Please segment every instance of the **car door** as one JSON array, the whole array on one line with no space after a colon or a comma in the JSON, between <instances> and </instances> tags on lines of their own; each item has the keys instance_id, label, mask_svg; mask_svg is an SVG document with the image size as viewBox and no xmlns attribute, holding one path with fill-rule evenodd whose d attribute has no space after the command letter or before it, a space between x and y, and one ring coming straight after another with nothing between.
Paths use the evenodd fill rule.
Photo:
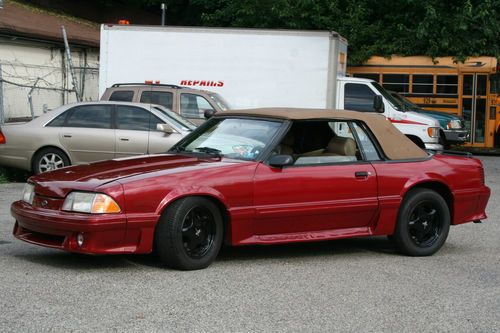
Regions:
<instances>
[{"instance_id":1,"label":"car door","mask_svg":"<svg viewBox=\"0 0 500 333\"><path fill-rule=\"evenodd\" d=\"M360 151L359 141L351 131L351 138L332 135L331 142L352 140L357 145L349 156L343 155L345 150L332 147L332 151L316 149L314 139L294 140L294 164L280 168L263 163L259 165L256 171L254 185L254 202L255 206L254 231L255 235L273 235L289 233L327 232L342 229L344 233L364 231L368 232L368 227L373 220L378 207L377 188L377 175L367 156ZM354 131L353 125L345 123L329 125L337 129L348 126ZM296 146L308 145L307 151L302 151ZM328 143L328 148L334 144ZM316 133L309 133L310 137ZM290 142L289 135L286 140Z\"/></svg>"},{"instance_id":2,"label":"car door","mask_svg":"<svg viewBox=\"0 0 500 333\"><path fill-rule=\"evenodd\" d=\"M165 122L148 110L140 107L123 105L116 105L115 112L116 136L116 157L123 157L146 154L165 152L175 143L180 140L181 136L179 133L165 133L157 130L157 124Z\"/></svg>"},{"instance_id":3,"label":"car door","mask_svg":"<svg viewBox=\"0 0 500 333\"><path fill-rule=\"evenodd\" d=\"M115 132L111 125L112 106L107 104L89 104L87 105L80 105L68 110L68 114L64 122L63 126L59 127L59 138L62 145L70 155L72 163L75 164L111 159L114 157L115 145Z\"/></svg>"}]
</instances>

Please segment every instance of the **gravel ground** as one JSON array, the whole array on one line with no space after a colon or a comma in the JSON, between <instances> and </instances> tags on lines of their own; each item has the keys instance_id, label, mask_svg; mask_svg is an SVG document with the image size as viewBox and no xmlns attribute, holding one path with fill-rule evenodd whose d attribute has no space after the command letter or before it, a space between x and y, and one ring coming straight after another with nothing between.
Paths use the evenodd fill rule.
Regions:
<instances>
[{"instance_id":1,"label":"gravel ground","mask_svg":"<svg viewBox=\"0 0 500 333\"><path fill-rule=\"evenodd\" d=\"M99 257L76 255L31 245L14 239L11 233L14 221L9 212L9 204L21 196L23 184L0 184L0 332L123 331L166 332L187 331L234 332L249 331L378 332L383 331L406 332L489 332L500 331L500 191L500 157L481 157L485 166L488 184L493 191L487 211L489 218L483 223L452 227L447 243L435 256L423 258L413 258L397 255L386 238L355 239L307 244L261 247L226 248L212 266L205 270L189 272L174 271L159 266L153 256L105 256Z\"/></svg>"}]
</instances>

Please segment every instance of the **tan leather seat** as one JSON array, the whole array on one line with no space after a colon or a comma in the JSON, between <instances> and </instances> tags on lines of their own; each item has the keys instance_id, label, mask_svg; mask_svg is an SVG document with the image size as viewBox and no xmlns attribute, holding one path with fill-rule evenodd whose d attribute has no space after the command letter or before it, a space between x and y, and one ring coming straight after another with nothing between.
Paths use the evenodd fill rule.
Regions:
<instances>
[{"instance_id":1,"label":"tan leather seat","mask_svg":"<svg viewBox=\"0 0 500 333\"><path fill-rule=\"evenodd\" d=\"M295 142L293 133L290 132L289 131L283 139L279 146L279 154L284 155L293 155L294 152L292 147L294 143Z\"/></svg>"},{"instance_id":2,"label":"tan leather seat","mask_svg":"<svg viewBox=\"0 0 500 333\"><path fill-rule=\"evenodd\" d=\"M352 138L342 137L337 136L332 138L329 143L323 155L331 155L352 156L356 156L356 142Z\"/></svg>"}]
</instances>

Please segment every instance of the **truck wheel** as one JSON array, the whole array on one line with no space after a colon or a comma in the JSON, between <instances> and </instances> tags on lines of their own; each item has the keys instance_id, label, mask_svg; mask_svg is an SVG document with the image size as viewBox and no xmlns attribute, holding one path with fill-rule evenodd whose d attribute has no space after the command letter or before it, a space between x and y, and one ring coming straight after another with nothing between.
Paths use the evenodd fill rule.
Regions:
<instances>
[{"instance_id":1,"label":"truck wheel","mask_svg":"<svg viewBox=\"0 0 500 333\"><path fill-rule=\"evenodd\" d=\"M421 139L415 136L407 136L409 139L419 147L423 149L425 149L425 145Z\"/></svg>"},{"instance_id":2,"label":"truck wheel","mask_svg":"<svg viewBox=\"0 0 500 333\"><path fill-rule=\"evenodd\" d=\"M206 198L198 197L188 197L179 200L168 206L159 221L155 233L155 248L161 261L168 267L183 270L194 270L208 267L215 259L221 247L223 239L223 225L221 213L216 205Z\"/></svg>"},{"instance_id":3,"label":"truck wheel","mask_svg":"<svg viewBox=\"0 0 500 333\"><path fill-rule=\"evenodd\" d=\"M55 148L44 148L35 154L33 161L33 172L36 174L61 168L70 165L69 159L63 151L59 149Z\"/></svg>"},{"instance_id":4,"label":"truck wheel","mask_svg":"<svg viewBox=\"0 0 500 333\"><path fill-rule=\"evenodd\" d=\"M445 134L444 135L443 131L440 131L439 145L440 144L442 145L444 150L446 150L450 149L450 145L446 139Z\"/></svg>"},{"instance_id":5,"label":"truck wheel","mask_svg":"<svg viewBox=\"0 0 500 333\"><path fill-rule=\"evenodd\" d=\"M405 197L400 208L396 228L393 239L399 251L410 256L428 256L433 254L439 250L445 242L450 228L450 214L449 209L445 201L439 194L432 190L426 189L416 189L409 192Z\"/></svg>"}]
</instances>

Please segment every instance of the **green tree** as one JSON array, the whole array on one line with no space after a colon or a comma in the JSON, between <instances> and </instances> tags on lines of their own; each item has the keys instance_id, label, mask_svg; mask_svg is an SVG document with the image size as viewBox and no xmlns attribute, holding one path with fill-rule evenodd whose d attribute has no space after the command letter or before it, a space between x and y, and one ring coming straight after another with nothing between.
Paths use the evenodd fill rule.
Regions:
<instances>
[{"instance_id":1,"label":"green tree","mask_svg":"<svg viewBox=\"0 0 500 333\"><path fill-rule=\"evenodd\" d=\"M382 0L374 1L362 0L358 1L338 0L252 0L233 1L229 0L191 0L190 5L196 6L201 13L201 24L211 26L329 30L337 31L349 40L349 63L359 63L374 55L390 56L394 54L403 55L425 55L433 57L450 55L462 60L465 56L481 55L500 56L499 44L500 28L500 0L451 0L447 1L435 0Z\"/></svg>"}]
</instances>

